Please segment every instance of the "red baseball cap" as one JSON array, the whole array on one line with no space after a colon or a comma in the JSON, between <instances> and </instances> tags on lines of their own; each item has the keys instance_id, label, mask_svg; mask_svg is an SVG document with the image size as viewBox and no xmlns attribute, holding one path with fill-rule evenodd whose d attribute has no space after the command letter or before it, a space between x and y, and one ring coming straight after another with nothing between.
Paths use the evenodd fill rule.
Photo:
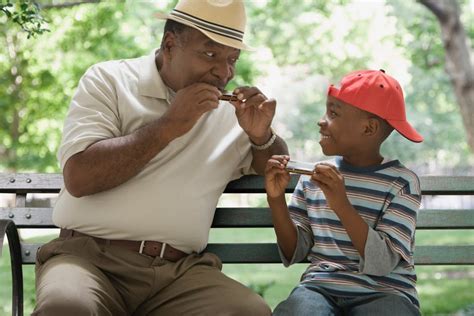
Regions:
<instances>
[{"instance_id":1,"label":"red baseball cap","mask_svg":"<svg viewBox=\"0 0 474 316\"><path fill-rule=\"evenodd\" d=\"M386 74L384 70L361 70L350 73L341 80L339 89L332 85L328 88L328 95L332 96L344 102L376 115L385 120L402 135L412 142L422 142L423 138L408 122L406 118L404 96L401 88L396 79Z\"/></svg>"}]
</instances>

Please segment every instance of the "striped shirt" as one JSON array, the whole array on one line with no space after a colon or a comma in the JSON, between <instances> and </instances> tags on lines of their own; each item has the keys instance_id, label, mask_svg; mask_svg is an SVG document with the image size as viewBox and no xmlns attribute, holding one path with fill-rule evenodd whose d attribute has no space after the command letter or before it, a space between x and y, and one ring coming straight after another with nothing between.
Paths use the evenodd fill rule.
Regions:
<instances>
[{"instance_id":1,"label":"striped shirt","mask_svg":"<svg viewBox=\"0 0 474 316\"><path fill-rule=\"evenodd\" d=\"M366 245L365 258L361 258L335 212L328 207L324 194L319 187L306 176L302 175L289 203L290 216L298 228L298 245L292 260L289 263L281 256L286 266L307 257L311 264L301 278L301 283L310 286L321 287L332 295L340 297L354 297L362 294L387 293L399 295L409 299L415 306L419 307L416 289L416 277L413 256L416 220L421 198L419 180L415 173L406 168L397 159L371 168L362 168L351 166L338 157L335 164L344 177L346 190L349 201L369 226L369 232ZM381 273L378 267L382 259L393 262L385 272Z\"/></svg>"}]
</instances>

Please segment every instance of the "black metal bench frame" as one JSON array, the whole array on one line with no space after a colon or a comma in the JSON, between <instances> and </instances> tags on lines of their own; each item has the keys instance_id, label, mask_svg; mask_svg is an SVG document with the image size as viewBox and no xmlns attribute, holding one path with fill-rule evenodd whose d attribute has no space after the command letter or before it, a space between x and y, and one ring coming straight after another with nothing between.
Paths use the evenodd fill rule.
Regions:
<instances>
[{"instance_id":1,"label":"black metal bench frame","mask_svg":"<svg viewBox=\"0 0 474 316\"><path fill-rule=\"evenodd\" d=\"M37 249L42 244L30 244L22 242L19 237L18 230L26 228L32 229L55 228L51 218L52 208L27 207L26 203L28 194L35 193L58 193L64 183L61 174L12 174L0 173L0 193L15 193L15 207L0 208L0 254L1 254L4 235L8 238L11 257L12 277L12 307L13 315L23 315L23 287L22 264L34 264ZM279 263L280 259L275 243L215 243L208 245L207 250L216 253L224 263ZM217 207L212 228L263 228L272 227L271 215L269 208L239 207ZM424 245L415 248L415 265L474 265L474 245L452 245L446 246ZM417 225L417 229L474 229L474 209L422 209L419 214ZM474 195L474 176L425 176L420 178L423 195ZM263 177L257 176L246 176L238 180L230 182L224 193L241 194L265 193ZM298 176L293 176L290 185L287 189L287 193L292 192L297 182Z\"/></svg>"}]
</instances>

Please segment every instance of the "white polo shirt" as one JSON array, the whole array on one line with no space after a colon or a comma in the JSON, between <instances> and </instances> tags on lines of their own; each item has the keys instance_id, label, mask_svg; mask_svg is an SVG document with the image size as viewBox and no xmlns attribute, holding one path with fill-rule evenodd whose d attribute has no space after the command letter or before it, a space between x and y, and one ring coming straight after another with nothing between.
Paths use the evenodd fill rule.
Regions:
<instances>
[{"instance_id":1,"label":"white polo shirt","mask_svg":"<svg viewBox=\"0 0 474 316\"><path fill-rule=\"evenodd\" d=\"M173 141L150 161L139 174L116 188L96 194L79 198L72 197L63 187L53 212L53 221L59 227L78 230L83 233L107 239L150 240L165 242L185 252L200 252L205 248L217 201L229 181L252 172L251 165L252 156L249 138L238 124L233 105L222 101L218 108L203 115L189 132ZM126 135L162 116L169 107L169 90L164 84L155 65L155 52L147 56L134 59L104 62L92 66L81 79L76 93L72 100L65 123L62 142L58 154L62 169L68 158L100 140Z\"/></svg>"}]
</instances>

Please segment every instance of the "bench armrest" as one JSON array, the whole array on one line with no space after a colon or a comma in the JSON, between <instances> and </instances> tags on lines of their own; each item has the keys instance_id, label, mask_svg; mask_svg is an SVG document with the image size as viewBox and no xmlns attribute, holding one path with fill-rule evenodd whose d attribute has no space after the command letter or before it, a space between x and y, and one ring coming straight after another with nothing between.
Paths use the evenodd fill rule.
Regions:
<instances>
[{"instance_id":1,"label":"bench armrest","mask_svg":"<svg viewBox=\"0 0 474 316\"><path fill-rule=\"evenodd\" d=\"M10 220L0 220L0 256L2 255L4 235L6 235L8 240L10 252L12 275L12 315L16 315L23 316L23 284L22 265L21 246L18 233L17 228L14 222Z\"/></svg>"}]
</instances>

